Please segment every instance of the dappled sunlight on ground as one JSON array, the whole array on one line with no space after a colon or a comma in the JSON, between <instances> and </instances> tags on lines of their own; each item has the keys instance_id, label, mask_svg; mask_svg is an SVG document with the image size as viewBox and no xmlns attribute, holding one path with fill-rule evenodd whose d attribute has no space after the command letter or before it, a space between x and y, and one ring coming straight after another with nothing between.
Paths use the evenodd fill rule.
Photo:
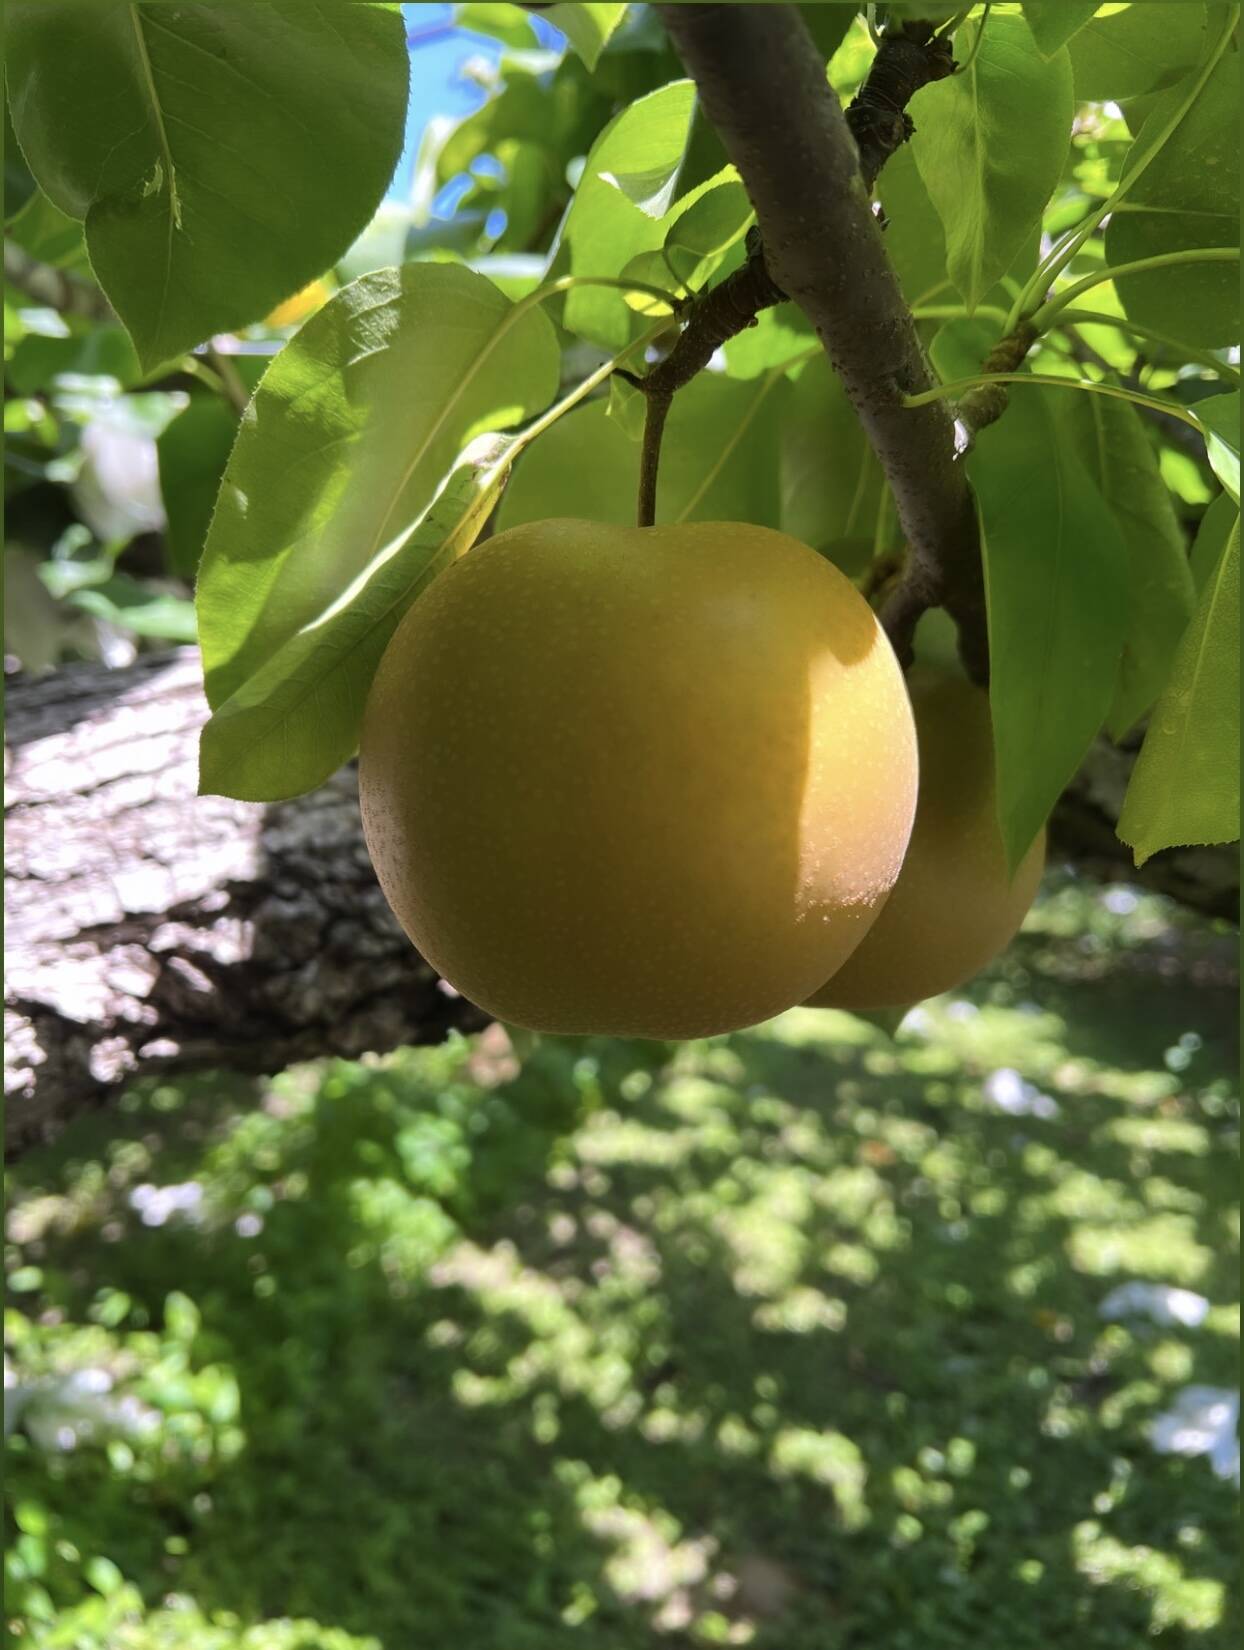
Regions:
<instances>
[{"instance_id":1,"label":"dappled sunlight on ground","mask_svg":"<svg viewBox=\"0 0 1244 1650\"><path fill-rule=\"evenodd\" d=\"M486 1037L352 1066L307 1067L259 1087L223 1079L147 1089L15 1170L9 1229L9 1375L21 1414L10 1440L10 1482L19 1531L9 1582L36 1643L406 1650L455 1636L471 1650L739 1643L803 1650L1048 1646L1223 1645L1236 1642L1231 1586L1237 1493L1229 1459L1238 1326L1234 940L1147 897L1056 886L1005 959L973 987L892 1021L799 1010L753 1032L691 1045ZM282 1616L323 1625L265 1629L243 1640L243 1627ZM107 1391L67 1389L88 1370Z\"/></svg>"}]
</instances>

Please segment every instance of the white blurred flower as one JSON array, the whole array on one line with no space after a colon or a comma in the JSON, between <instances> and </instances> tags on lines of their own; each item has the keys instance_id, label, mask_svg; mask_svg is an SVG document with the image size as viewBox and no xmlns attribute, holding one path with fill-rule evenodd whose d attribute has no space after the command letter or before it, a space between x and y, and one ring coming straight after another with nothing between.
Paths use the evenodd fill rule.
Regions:
<instances>
[{"instance_id":1,"label":"white blurred flower","mask_svg":"<svg viewBox=\"0 0 1244 1650\"><path fill-rule=\"evenodd\" d=\"M159 1425L159 1414L132 1395L112 1397L113 1379L105 1369L89 1367L6 1390L6 1433L20 1422L26 1434L37 1447L47 1450L70 1451L81 1443L116 1434L135 1436Z\"/></svg>"},{"instance_id":2,"label":"white blurred flower","mask_svg":"<svg viewBox=\"0 0 1244 1650\"><path fill-rule=\"evenodd\" d=\"M163 1226L173 1214L180 1214L192 1220L199 1214L202 1200L202 1187L198 1181L192 1181L160 1187L147 1183L136 1186L129 1195L130 1206L138 1213L144 1225L151 1227Z\"/></svg>"},{"instance_id":3,"label":"white blurred flower","mask_svg":"<svg viewBox=\"0 0 1244 1650\"><path fill-rule=\"evenodd\" d=\"M1106 1319L1119 1319L1132 1316L1145 1316L1155 1323L1164 1326L1179 1324L1189 1327L1200 1326L1209 1312L1209 1300L1191 1290L1160 1284L1133 1281L1118 1286L1103 1299L1098 1308L1100 1316Z\"/></svg>"},{"instance_id":4,"label":"white blurred flower","mask_svg":"<svg viewBox=\"0 0 1244 1650\"><path fill-rule=\"evenodd\" d=\"M1194 1385L1181 1389L1172 1408L1153 1421L1150 1431L1151 1442L1159 1452L1187 1455L1208 1455L1211 1467L1216 1476L1240 1483L1240 1457L1238 1433L1239 1394L1226 1389Z\"/></svg>"},{"instance_id":5,"label":"white blurred flower","mask_svg":"<svg viewBox=\"0 0 1244 1650\"><path fill-rule=\"evenodd\" d=\"M165 513L159 483L157 447L154 435L126 416L123 408L115 406L101 411L81 432L82 466L71 490L78 513L100 540L128 539L138 533L160 531L165 525Z\"/></svg>"},{"instance_id":6,"label":"white blurred flower","mask_svg":"<svg viewBox=\"0 0 1244 1650\"><path fill-rule=\"evenodd\" d=\"M1056 1101L1044 1094L1012 1068L998 1068L987 1077L982 1088L983 1096L990 1104L1012 1116L1030 1115L1050 1120L1061 1113Z\"/></svg>"}]
</instances>

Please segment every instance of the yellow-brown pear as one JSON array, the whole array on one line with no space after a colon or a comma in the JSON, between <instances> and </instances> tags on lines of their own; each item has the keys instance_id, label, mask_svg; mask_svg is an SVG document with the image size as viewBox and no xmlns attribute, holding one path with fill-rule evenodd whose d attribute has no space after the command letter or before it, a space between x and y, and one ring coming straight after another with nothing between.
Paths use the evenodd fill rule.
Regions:
<instances>
[{"instance_id":1,"label":"yellow-brown pear","mask_svg":"<svg viewBox=\"0 0 1244 1650\"><path fill-rule=\"evenodd\" d=\"M366 839L385 894L415 945L457 990L498 1018L537 1030L684 1039L754 1024L800 1002L854 950L896 880L911 830L917 781L915 734L902 673L873 613L848 580L802 543L770 530L726 522L636 528L557 519L520 525L489 540L449 567L410 608L386 650L369 695L360 743L360 790Z\"/></svg>"},{"instance_id":2,"label":"yellow-brown pear","mask_svg":"<svg viewBox=\"0 0 1244 1650\"><path fill-rule=\"evenodd\" d=\"M901 874L883 910L857 949L809 1000L811 1006L861 1010L904 1007L962 984L986 966L1012 939L1035 897L1045 861L1044 830L1011 878L997 819L991 720L987 695L962 678L916 667L908 681L919 744L920 779L916 820Z\"/></svg>"}]
</instances>

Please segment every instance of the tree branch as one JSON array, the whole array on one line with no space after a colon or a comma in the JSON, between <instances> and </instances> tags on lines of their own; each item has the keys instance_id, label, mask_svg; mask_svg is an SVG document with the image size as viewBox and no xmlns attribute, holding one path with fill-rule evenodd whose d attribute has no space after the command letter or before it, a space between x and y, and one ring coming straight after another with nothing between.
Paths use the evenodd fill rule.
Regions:
<instances>
[{"instance_id":1,"label":"tree branch","mask_svg":"<svg viewBox=\"0 0 1244 1650\"><path fill-rule=\"evenodd\" d=\"M73 315L100 322L116 322L115 313L102 291L93 283L35 259L12 241L4 241L4 277L29 298L62 314Z\"/></svg>"},{"instance_id":2,"label":"tree branch","mask_svg":"<svg viewBox=\"0 0 1244 1650\"><path fill-rule=\"evenodd\" d=\"M195 1067L271 1072L295 1061L330 1054L352 1057L482 1027L488 1017L443 987L410 945L380 892L364 843L352 765L311 794L267 807L197 793L198 736L208 712L195 650L143 655L123 670L83 664L9 684L6 709L6 1147L15 1152L45 1137L85 1107L107 1102L127 1080ZM1098 739L1051 820L1051 855L1099 878L1135 883L1171 895L1206 914L1238 921L1239 857L1233 847L1165 849L1137 871L1113 829L1139 745L1139 730L1120 748Z\"/></svg>"},{"instance_id":3,"label":"tree branch","mask_svg":"<svg viewBox=\"0 0 1244 1650\"><path fill-rule=\"evenodd\" d=\"M910 21L885 30L866 81L846 111L846 120L859 149L860 164L866 185L871 189L886 161L915 133L914 123L905 111L907 103L923 86L956 72L951 39L935 37L932 22Z\"/></svg>"},{"instance_id":4,"label":"tree branch","mask_svg":"<svg viewBox=\"0 0 1244 1650\"><path fill-rule=\"evenodd\" d=\"M909 662L915 620L927 606L944 605L957 623L965 667L977 682L988 676L984 589L975 515L965 474L957 462L951 412L938 402L908 410L901 398L933 386L934 380L873 216L855 138L825 76L825 66L796 7L789 5L660 4L656 8L697 87L702 105L737 168L755 209L770 275L809 317L858 415L890 485L909 550L908 567L892 605L881 615L901 660Z\"/></svg>"}]
</instances>

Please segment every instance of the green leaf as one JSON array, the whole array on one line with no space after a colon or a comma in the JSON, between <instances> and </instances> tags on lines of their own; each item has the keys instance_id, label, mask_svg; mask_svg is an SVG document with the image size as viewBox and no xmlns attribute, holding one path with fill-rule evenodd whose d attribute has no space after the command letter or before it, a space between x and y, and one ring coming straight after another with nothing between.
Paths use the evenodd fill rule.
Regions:
<instances>
[{"instance_id":1,"label":"green leaf","mask_svg":"<svg viewBox=\"0 0 1244 1650\"><path fill-rule=\"evenodd\" d=\"M195 608L189 599L161 591L124 573L117 573L102 582L71 591L65 598L68 603L91 615L137 635L159 640L190 643L196 640Z\"/></svg>"},{"instance_id":2,"label":"green leaf","mask_svg":"<svg viewBox=\"0 0 1244 1650\"><path fill-rule=\"evenodd\" d=\"M929 355L942 382L947 383L979 374L983 362L1001 335L1001 323L995 319L971 318L956 318L943 324L930 342Z\"/></svg>"},{"instance_id":3,"label":"green leaf","mask_svg":"<svg viewBox=\"0 0 1244 1650\"><path fill-rule=\"evenodd\" d=\"M81 222L63 212L40 190L36 189L21 209L5 226L5 239L13 242L39 261L70 272L89 276L91 272Z\"/></svg>"},{"instance_id":4,"label":"green leaf","mask_svg":"<svg viewBox=\"0 0 1244 1650\"><path fill-rule=\"evenodd\" d=\"M601 53L627 10L626 3L564 3L546 6L543 11L544 19L560 29L589 70L594 69Z\"/></svg>"},{"instance_id":5,"label":"green leaf","mask_svg":"<svg viewBox=\"0 0 1244 1650\"><path fill-rule=\"evenodd\" d=\"M1110 217L1105 239L1107 262L1113 265L1194 248L1239 246L1239 55L1229 49L1220 59L1181 122ZM1179 265L1121 278L1115 285L1129 318L1194 345L1217 347L1239 340L1239 265L1230 263ZM1175 86L1155 101L1124 161L1125 174L1153 146L1186 95L1186 86Z\"/></svg>"},{"instance_id":6,"label":"green leaf","mask_svg":"<svg viewBox=\"0 0 1244 1650\"><path fill-rule=\"evenodd\" d=\"M1204 430L1210 464L1228 494L1238 504L1240 500L1240 448L1241 398L1239 390L1228 394L1211 396L1197 402L1193 410Z\"/></svg>"},{"instance_id":7,"label":"green leaf","mask_svg":"<svg viewBox=\"0 0 1244 1650\"><path fill-rule=\"evenodd\" d=\"M165 549L169 569L191 582L197 571L223 474L238 431L238 414L216 394L194 394L183 411L173 419L157 440L160 483L166 514Z\"/></svg>"},{"instance_id":8,"label":"green leaf","mask_svg":"<svg viewBox=\"0 0 1244 1650\"><path fill-rule=\"evenodd\" d=\"M888 221L884 234L885 247L909 306L915 307L949 291L945 237L940 219L918 169L912 145L907 144L891 157L878 179L877 194Z\"/></svg>"},{"instance_id":9,"label":"green leaf","mask_svg":"<svg viewBox=\"0 0 1244 1650\"><path fill-rule=\"evenodd\" d=\"M615 180L626 177L646 177L650 189L661 176L671 188L682 162L692 119L695 92L690 80L670 84L628 106L610 121L591 149L561 231L556 268L577 275L617 276L636 254L662 246L667 226L660 217L649 216L630 200ZM611 351L622 348L630 337L631 318L618 293L602 288L580 287L569 291L564 308L565 327Z\"/></svg>"},{"instance_id":10,"label":"green leaf","mask_svg":"<svg viewBox=\"0 0 1244 1650\"><path fill-rule=\"evenodd\" d=\"M789 384L777 373L740 383L715 374L698 376L675 397L665 430L659 473L656 519L660 525L693 520L745 521L778 526L778 431ZM544 518L567 517L630 525L635 521L640 450L599 399L569 413L542 435L518 463L500 511L498 524L501 529Z\"/></svg>"},{"instance_id":11,"label":"green leaf","mask_svg":"<svg viewBox=\"0 0 1244 1650\"><path fill-rule=\"evenodd\" d=\"M463 30L485 34L516 50L528 50L536 47L537 41L529 15L518 4L498 3L467 3L455 7L455 24Z\"/></svg>"},{"instance_id":12,"label":"green leaf","mask_svg":"<svg viewBox=\"0 0 1244 1650\"><path fill-rule=\"evenodd\" d=\"M726 374L736 378L752 378L784 364L816 344L816 339L802 310L794 303L784 303L761 312L754 325L747 327L723 346Z\"/></svg>"},{"instance_id":13,"label":"green leaf","mask_svg":"<svg viewBox=\"0 0 1244 1650\"><path fill-rule=\"evenodd\" d=\"M6 14L14 128L36 179L60 210L83 221L95 274L132 336L144 366L154 366L214 333L252 323L326 269L364 227L393 173L403 142L408 63L400 14L388 4L322 8L281 0L257 6L114 4L83 7L72 0L15 0Z\"/></svg>"},{"instance_id":14,"label":"green leaf","mask_svg":"<svg viewBox=\"0 0 1244 1650\"><path fill-rule=\"evenodd\" d=\"M781 500L780 529L830 558L845 571L855 571L869 559L883 492L883 473L838 377L822 354L802 368L787 400L781 427Z\"/></svg>"},{"instance_id":15,"label":"green leaf","mask_svg":"<svg viewBox=\"0 0 1244 1650\"><path fill-rule=\"evenodd\" d=\"M1168 677L1174 655L1191 616L1195 599L1185 540L1152 445L1135 409L1125 401L1090 393L1065 395L1062 408L1065 440L1079 452L1121 532L1128 556L1127 618L1116 693L1105 725L1112 737L1119 738L1149 710Z\"/></svg>"},{"instance_id":16,"label":"green leaf","mask_svg":"<svg viewBox=\"0 0 1244 1650\"><path fill-rule=\"evenodd\" d=\"M966 465L978 501L986 581L999 819L1011 869L1016 868L1109 713L1126 625L1128 558L1120 531L1065 430L1055 397L1066 392L1015 384L1005 417L979 433Z\"/></svg>"},{"instance_id":17,"label":"green leaf","mask_svg":"<svg viewBox=\"0 0 1244 1650\"><path fill-rule=\"evenodd\" d=\"M1023 0L1023 12L1039 50L1047 58L1052 57L1093 17L1102 0Z\"/></svg>"},{"instance_id":18,"label":"green leaf","mask_svg":"<svg viewBox=\"0 0 1244 1650\"><path fill-rule=\"evenodd\" d=\"M675 207L665 237L663 250L669 266L685 286L700 288L719 267L726 253L743 239L754 216L749 198L733 167L728 167L684 207Z\"/></svg>"},{"instance_id":19,"label":"green leaf","mask_svg":"<svg viewBox=\"0 0 1244 1650\"><path fill-rule=\"evenodd\" d=\"M822 59L828 64L849 30L858 10L856 5L848 3L808 3L798 7Z\"/></svg>"},{"instance_id":20,"label":"green leaf","mask_svg":"<svg viewBox=\"0 0 1244 1650\"><path fill-rule=\"evenodd\" d=\"M506 427L542 408L557 390L558 354L552 326L538 308L519 310L483 277L455 265L423 263L372 273L344 288L306 322L274 360L246 411L224 479L200 569L197 600L208 700L218 707L298 632L317 625L372 563L391 555L426 512L430 501L471 435Z\"/></svg>"},{"instance_id":21,"label":"green leaf","mask_svg":"<svg viewBox=\"0 0 1244 1650\"><path fill-rule=\"evenodd\" d=\"M1200 596L1218 565L1226 544L1239 516L1238 502L1225 493L1219 495L1210 503L1201 519L1190 555L1190 568L1196 594Z\"/></svg>"},{"instance_id":22,"label":"green leaf","mask_svg":"<svg viewBox=\"0 0 1244 1650\"><path fill-rule=\"evenodd\" d=\"M1120 101L1172 85L1194 64L1200 51L1205 22L1205 6L1198 0L1145 0L1093 18L1073 36L1068 46L1078 100Z\"/></svg>"},{"instance_id":23,"label":"green leaf","mask_svg":"<svg viewBox=\"0 0 1244 1650\"><path fill-rule=\"evenodd\" d=\"M990 13L978 53L967 70L918 91L910 106L917 129L912 144L916 163L945 231L949 275L971 311L1014 261L1058 183L1069 148L1074 99L1070 64L1063 50L1048 61L1042 57L1022 16Z\"/></svg>"},{"instance_id":24,"label":"green leaf","mask_svg":"<svg viewBox=\"0 0 1244 1650\"><path fill-rule=\"evenodd\" d=\"M1239 834L1240 676L1240 526L1238 507L1217 567L1202 592L1197 611L1179 649L1166 688L1156 706L1125 797L1118 828L1119 837L1133 848L1137 866L1165 847L1237 841Z\"/></svg>"},{"instance_id":25,"label":"green leaf","mask_svg":"<svg viewBox=\"0 0 1244 1650\"><path fill-rule=\"evenodd\" d=\"M515 438L486 435L473 441L423 512L398 539L389 543L313 624L298 630L215 711L200 736L200 791L255 801L274 801L301 794L324 782L354 751L370 685L385 648L409 606L436 575L470 547L495 504L510 463Z\"/></svg>"},{"instance_id":26,"label":"green leaf","mask_svg":"<svg viewBox=\"0 0 1244 1650\"><path fill-rule=\"evenodd\" d=\"M18 146L13 128L7 91L4 101L4 194L3 201L4 217L6 226L34 192L36 186Z\"/></svg>"}]
</instances>

